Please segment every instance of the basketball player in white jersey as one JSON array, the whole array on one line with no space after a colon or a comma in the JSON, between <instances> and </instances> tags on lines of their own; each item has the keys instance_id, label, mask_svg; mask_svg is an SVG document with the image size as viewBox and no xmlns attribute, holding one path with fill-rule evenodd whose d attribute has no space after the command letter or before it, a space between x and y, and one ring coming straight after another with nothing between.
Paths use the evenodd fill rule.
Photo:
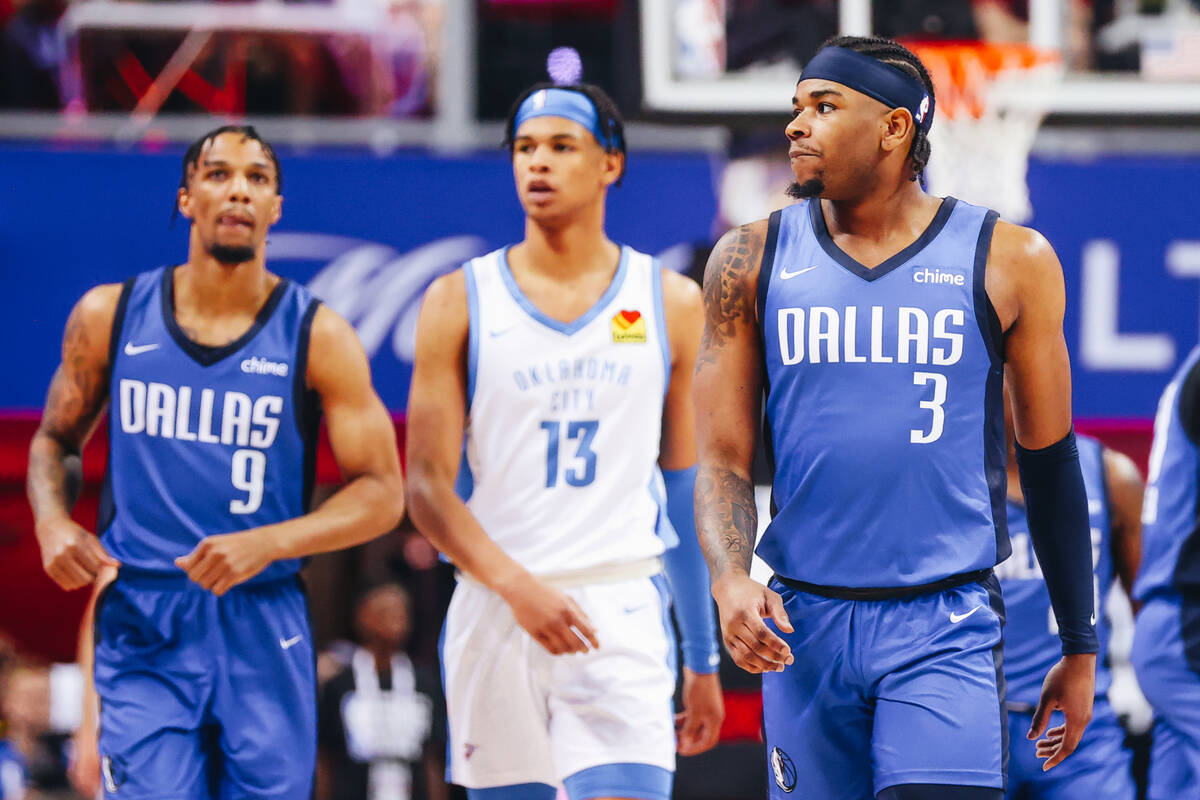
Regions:
<instances>
[{"instance_id":1,"label":"basketball player in white jersey","mask_svg":"<svg viewBox=\"0 0 1200 800\"><path fill-rule=\"evenodd\" d=\"M676 750L689 755L713 746L723 717L708 577L696 539L690 497L696 462L689 388L702 325L700 294L695 283L661 268L651 257L609 241L603 227L606 192L624 172L622 123L610 99L595 86L573 84L532 86L516 103L507 128L517 190L527 216L523 241L474 260L430 286L419 318L415 367L408 409L408 457L413 521L461 571L443 634L443 663L450 735L450 777L476 798L553 798L560 783L571 798L670 798ZM683 713L672 719L675 645L671 631L664 562L684 640ZM465 503L454 489L465 449Z\"/></svg>"}]
</instances>

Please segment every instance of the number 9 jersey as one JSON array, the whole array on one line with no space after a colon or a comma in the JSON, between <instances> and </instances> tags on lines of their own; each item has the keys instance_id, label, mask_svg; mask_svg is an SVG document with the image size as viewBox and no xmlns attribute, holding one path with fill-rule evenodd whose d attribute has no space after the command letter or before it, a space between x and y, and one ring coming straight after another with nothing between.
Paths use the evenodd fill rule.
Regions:
<instances>
[{"instance_id":1,"label":"number 9 jersey","mask_svg":"<svg viewBox=\"0 0 1200 800\"><path fill-rule=\"evenodd\" d=\"M547 575L657 557L665 547L658 534L675 537L666 522L664 492L658 465L664 400L672 364L663 311L661 266L651 257L624 246L611 284L593 306L569 324L548 317L527 298L513 277L503 248L464 265L469 310L468 409L464 468L459 487L475 517L491 538L533 574Z\"/></svg>"},{"instance_id":2,"label":"number 9 jersey","mask_svg":"<svg viewBox=\"0 0 1200 800\"><path fill-rule=\"evenodd\" d=\"M926 230L909 247L870 269L839 248L828 231L819 200L806 201L777 211L770 219L760 275L758 304L765 358L767 440L774 467L771 522L756 551L780 576L817 585L863 589L919 586L993 566L1010 554L1005 524L1005 447L1002 398L1003 369L999 323L986 295L984 275L996 213L947 197Z\"/></svg>"},{"instance_id":3,"label":"number 9 jersey","mask_svg":"<svg viewBox=\"0 0 1200 800\"><path fill-rule=\"evenodd\" d=\"M206 536L244 530L299 517L307 511L313 480L320 406L305 381L310 325L319 303L305 288L282 278L245 334L226 346L208 347L191 341L175 320L173 268L159 268L126 281L116 310L110 347L109 455L98 526L104 546L126 569L179 574L173 559L188 554ZM297 572L298 559L270 564L252 583L265 583Z\"/></svg>"}]
</instances>

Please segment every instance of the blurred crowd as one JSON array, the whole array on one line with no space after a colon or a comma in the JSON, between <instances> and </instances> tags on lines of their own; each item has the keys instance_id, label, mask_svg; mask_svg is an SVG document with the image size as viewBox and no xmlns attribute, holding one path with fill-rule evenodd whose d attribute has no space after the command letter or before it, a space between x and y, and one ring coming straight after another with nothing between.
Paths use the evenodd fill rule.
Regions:
<instances>
[{"instance_id":1,"label":"blurred crowd","mask_svg":"<svg viewBox=\"0 0 1200 800\"><path fill-rule=\"evenodd\" d=\"M187 41L187 28L154 22L156 11L181 0L106 0L139 10L117 25L82 15L72 24L73 7L105 0L0 0L0 109L201 112L246 115L428 116L432 110L432 86L438 67L444 0L191 0L220 3L230 10L228 25L199 41ZM638 2L613 0L477 0L476 53L480 117L501 118L508 109L490 98L509 97L542 71L543 54L559 44L577 48L587 66L587 79L613 90L619 103L630 110L636 106L638 36ZM823 40L838 30L838 0L668 0L675 5L676 67L682 77L712 78L731 71L777 67L795 72ZM1148 71L1140 54L1149 31L1200 28L1200 0L1063 0L1064 61L1071 70ZM1007 42L1029 41L1029 0L899 0L873 3L874 32L894 38ZM307 31L288 14L299 5L340 21L337 33ZM234 12L257 4L270 24L255 24ZM165 82L161 96L149 89L156 79Z\"/></svg>"},{"instance_id":2,"label":"blurred crowd","mask_svg":"<svg viewBox=\"0 0 1200 800\"><path fill-rule=\"evenodd\" d=\"M442 0L218 0L226 24L201 39L192 38L174 15L166 23L158 13L177 5L173 0L118 0L126 13L118 21L80 13L78 6L97 0L0 0L0 109L179 112L248 115L314 115L419 117L429 115L441 24ZM293 10L302 5L325 27L322 33L294 23ZM253 20L244 12L255 5ZM161 93L150 90L157 80Z\"/></svg>"}]
</instances>

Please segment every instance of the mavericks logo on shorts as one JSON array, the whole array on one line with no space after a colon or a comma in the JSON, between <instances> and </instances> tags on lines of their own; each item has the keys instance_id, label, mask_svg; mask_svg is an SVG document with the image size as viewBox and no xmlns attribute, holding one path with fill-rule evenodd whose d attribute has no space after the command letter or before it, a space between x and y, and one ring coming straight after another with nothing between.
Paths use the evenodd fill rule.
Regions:
<instances>
[{"instance_id":1,"label":"mavericks logo on shorts","mask_svg":"<svg viewBox=\"0 0 1200 800\"><path fill-rule=\"evenodd\" d=\"M794 763L787 754L778 747L774 747L771 752L770 761L776 783L786 794L793 791L797 782L797 775Z\"/></svg>"},{"instance_id":2,"label":"mavericks logo on shorts","mask_svg":"<svg viewBox=\"0 0 1200 800\"><path fill-rule=\"evenodd\" d=\"M645 321L640 312L636 310L622 310L612 317L612 337L614 343L645 343L647 339Z\"/></svg>"}]
</instances>

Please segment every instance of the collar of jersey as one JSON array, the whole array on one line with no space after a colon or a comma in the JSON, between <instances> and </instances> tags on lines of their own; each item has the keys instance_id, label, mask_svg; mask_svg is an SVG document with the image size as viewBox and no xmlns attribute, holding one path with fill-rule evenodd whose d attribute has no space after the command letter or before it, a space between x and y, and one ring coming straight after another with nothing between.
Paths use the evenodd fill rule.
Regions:
<instances>
[{"instance_id":1,"label":"collar of jersey","mask_svg":"<svg viewBox=\"0 0 1200 800\"><path fill-rule=\"evenodd\" d=\"M520 288L512 272L508 259L509 245L499 253L499 272L510 294L517 303L529 316L542 325L563 335L572 335L594 320L599 313L611 303L620 290L626 276L630 254L629 248L621 245L621 253L617 269L607 289L591 307L577 318L569 322L564 322L550 317L533 304Z\"/></svg>"},{"instance_id":2,"label":"collar of jersey","mask_svg":"<svg viewBox=\"0 0 1200 800\"><path fill-rule=\"evenodd\" d=\"M911 244L873 268L868 268L841 249L834 241L827 228L820 200L815 198L808 200L809 214L814 234L822 247L827 254L850 272L867 281L873 281L883 277L911 259L935 239L947 223L957 202L954 197L945 197L942 202L934 218L918 238Z\"/></svg>"}]
</instances>

